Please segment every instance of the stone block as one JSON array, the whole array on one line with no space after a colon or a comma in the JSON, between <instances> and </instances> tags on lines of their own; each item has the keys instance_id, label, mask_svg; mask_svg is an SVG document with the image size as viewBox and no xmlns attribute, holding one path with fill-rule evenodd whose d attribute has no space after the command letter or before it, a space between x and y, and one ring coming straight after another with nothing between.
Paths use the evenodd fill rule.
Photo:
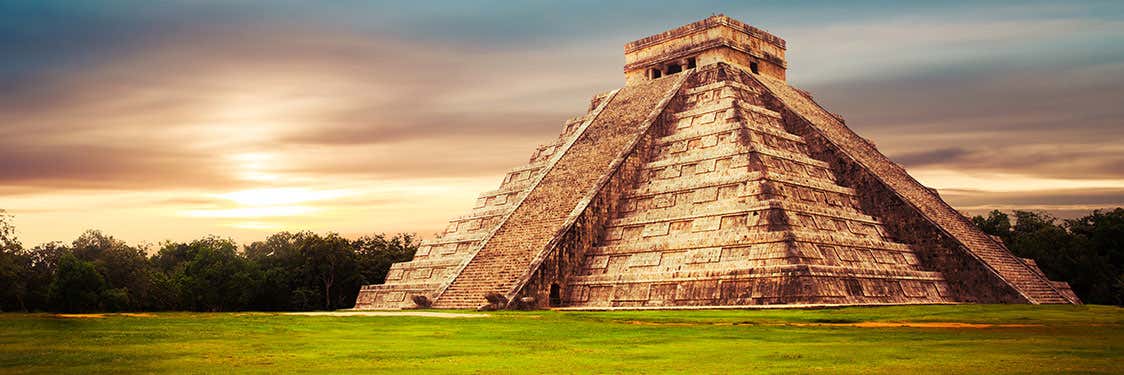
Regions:
<instances>
[{"instance_id":1,"label":"stone block","mask_svg":"<svg viewBox=\"0 0 1124 375\"><path fill-rule=\"evenodd\" d=\"M696 232L715 231L720 229L721 217L717 216L707 216L703 217L699 217L692 220L691 229L692 232Z\"/></svg>"},{"instance_id":2,"label":"stone block","mask_svg":"<svg viewBox=\"0 0 1124 375\"><path fill-rule=\"evenodd\" d=\"M630 256L628 260L628 268L632 268L656 266L660 264L662 257L662 252L646 252L644 253L637 253Z\"/></svg>"},{"instance_id":3,"label":"stone block","mask_svg":"<svg viewBox=\"0 0 1124 375\"><path fill-rule=\"evenodd\" d=\"M717 262L721 259L722 249L721 247L711 247L705 248L691 249L686 252L686 263L706 263Z\"/></svg>"},{"instance_id":4,"label":"stone block","mask_svg":"<svg viewBox=\"0 0 1124 375\"><path fill-rule=\"evenodd\" d=\"M356 308L402 308L406 296L432 296L434 308L475 308L485 293L513 301L552 301L549 291L560 283L566 305L591 307L721 306L758 304L875 303L925 303L961 301L1071 303L1058 288L969 224L933 191L920 185L878 151L873 144L850 131L840 118L814 103L809 95L784 84L784 41L722 15L626 45L627 87L593 100L589 113L565 124L558 138L535 150L530 163L505 174L499 191L477 200L473 212L449 223L444 234L420 247L413 261L393 266L384 285L363 286L357 299ZM737 43L738 48L695 47L696 37L726 43ZM680 74L666 64L685 64L689 57L698 66ZM654 80L655 70L671 75ZM713 35L698 30L724 30Z\"/></svg>"},{"instance_id":5,"label":"stone block","mask_svg":"<svg viewBox=\"0 0 1124 375\"><path fill-rule=\"evenodd\" d=\"M649 298L649 288L648 284L638 283L627 283L623 284L618 284L614 287L612 301L647 301Z\"/></svg>"}]
</instances>

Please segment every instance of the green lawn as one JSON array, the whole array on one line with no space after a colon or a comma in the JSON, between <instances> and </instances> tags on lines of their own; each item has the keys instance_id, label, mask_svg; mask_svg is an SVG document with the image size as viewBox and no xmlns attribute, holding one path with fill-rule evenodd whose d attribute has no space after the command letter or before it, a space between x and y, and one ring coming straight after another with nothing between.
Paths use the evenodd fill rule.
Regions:
<instances>
[{"instance_id":1,"label":"green lawn","mask_svg":"<svg viewBox=\"0 0 1124 375\"><path fill-rule=\"evenodd\" d=\"M1098 306L963 305L959 306L911 306L801 310L740 310L604 312L500 312L486 318L460 319L398 316L386 317L295 316L265 313L159 313L152 317L109 316L101 319L60 318L49 314L0 314L0 373L179 372L203 373L260 372L517 373L801 373L816 371L836 373L999 373L1079 372L1124 373L1124 308ZM854 327L846 324L864 322L951 322L1014 325L979 328L889 327Z\"/></svg>"}]
</instances>

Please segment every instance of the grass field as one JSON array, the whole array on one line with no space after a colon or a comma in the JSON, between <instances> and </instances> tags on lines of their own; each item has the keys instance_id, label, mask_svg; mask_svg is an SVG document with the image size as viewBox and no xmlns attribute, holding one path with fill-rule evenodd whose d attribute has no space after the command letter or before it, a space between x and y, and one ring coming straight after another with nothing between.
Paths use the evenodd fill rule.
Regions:
<instances>
[{"instance_id":1,"label":"grass field","mask_svg":"<svg viewBox=\"0 0 1124 375\"><path fill-rule=\"evenodd\" d=\"M836 373L1124 373L1124 308L1098 306L961 305L957 306L909 306L802 310L736 310L596 312L499 312L483 318L301 316L266 313L162 313L134 316L110 315L100 318L66 318L48 314L0 314L0 373L136 373L169 372L212 373L243 372L530 373L801 373L816 371Z\"/></svg>"}]
</instances>

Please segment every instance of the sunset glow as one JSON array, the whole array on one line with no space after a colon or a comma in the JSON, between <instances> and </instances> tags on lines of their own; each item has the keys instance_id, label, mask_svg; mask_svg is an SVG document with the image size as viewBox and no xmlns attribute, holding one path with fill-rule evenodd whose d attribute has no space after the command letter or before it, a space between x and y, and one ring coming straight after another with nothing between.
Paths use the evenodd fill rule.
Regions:
<instances>
[{"instance_id":1,"label":"sunset glow","mask_svg":"<svg viewBox=\"0 0 1124 375\"><path fill-rule=\"evenodd\" d=\"M247 243L279 230L335 231L347 235L407 231L427 237L473 206L477 194L497 187L506 170L525 162L537 145L555 138L564 119L585 112L590 96L623 85L621 46L630 39L704 17L716 9L788 39L790 83L814 93L817 101L847 118L847 124L959 209L972 213L990 209L1038 208L1064 217L1124 204L1124 105L1124 24L1108 15L1124 12L1119 2L1070 3L906 5L889 15L876 4L852 4L846 9L766 3L705 7L668 3L651 12L636 12L637 5L610 4L593 13L579 6L541 4L516 15L484 7L450 13L446 5L404 4L392 11L374 4L330 7L286 3L257 8L215 4L105 4L103 10L28 2L8 7L0 20L0 174L0 208L12 213L23 242L70 241L85 229L100 229L132 243L184 240L211 233ZM13 38L37 43L4 43Z\"/></svg>"}]
</instances>

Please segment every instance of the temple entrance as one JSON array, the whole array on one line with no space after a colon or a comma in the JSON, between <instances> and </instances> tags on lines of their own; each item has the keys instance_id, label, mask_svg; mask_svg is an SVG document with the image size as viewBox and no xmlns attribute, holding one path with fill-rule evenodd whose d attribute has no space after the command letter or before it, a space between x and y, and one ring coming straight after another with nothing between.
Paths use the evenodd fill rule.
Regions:
<instances>
[{"instance_id":1,"label":"temple entrance","mask_svg":"<svg viewBox=\"0 0 1124 375\"><path fill-rule=\"evenodd\" d=\"M557 307L562 305L560 286L557 284L552 284L550 288L549 299L549 305L552 307Z\"/></svg>"}]
</instances>

